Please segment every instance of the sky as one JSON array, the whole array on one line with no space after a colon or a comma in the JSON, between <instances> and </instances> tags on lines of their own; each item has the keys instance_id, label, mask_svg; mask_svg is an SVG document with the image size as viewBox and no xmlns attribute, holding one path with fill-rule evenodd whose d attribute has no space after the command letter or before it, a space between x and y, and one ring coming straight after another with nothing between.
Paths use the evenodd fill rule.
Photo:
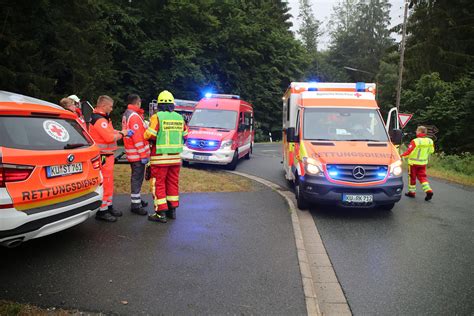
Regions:
<instances>
[{"instance_id":1,"label":"sky","mask_svg":"<svg viewBox=\"0 0 474 316\"><path fill-rule=\"evenodd\" d=\"M310 4L312 5L312 9L316 19L322 22L323 31L325 32L320 39L318 45L318 49L326 49L329 44L329 36L327 30L327 22L331 15L333 6L340 2L337 0L309 0ZM403 21L403 10L404 0L390 0L391 6L391 10L390 14L391 20L391 26L395 26ZM297 19L298 14L299 10L299 0L287 0L291 9L290 13L294 17L292 18L293 26L292 31L296 32L299 26ZM398 41L400 40L400 36L397 36L394 34L391 35Z\"/></svg>"}]
</instances>

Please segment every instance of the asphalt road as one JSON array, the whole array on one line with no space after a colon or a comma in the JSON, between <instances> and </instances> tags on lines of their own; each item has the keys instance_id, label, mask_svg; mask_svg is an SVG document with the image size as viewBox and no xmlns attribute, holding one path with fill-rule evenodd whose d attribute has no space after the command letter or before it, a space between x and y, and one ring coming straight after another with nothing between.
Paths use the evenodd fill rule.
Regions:
<instances>
[{"instance_id":1,"label":"asphalt road","mask_svg":"<svg viewBox=\"0 0 474 316\"><path fill-rule=\"evenodd\" d=\"M421 196L413 200L404 197L391 212L376 210L345 210L329 208L311 208L311 212L352 311L356 315L474 315L474 231L474 208L472 203L473 189L463 187L440 180L429 179L436 196L431 202L425 202ZM250 161L243 161L238 165L237 170L264 178L288 188L281 165L281 144L257 144L254 149L254 154Z\"/></svg>"},{"instance_id":2,"label":"asphalt road","mask_svg":"<svg viewBox=\"0 0 474 316\"><path fill-rule=\"evenodd\" d=\"M255 190L251 192L229 193L205 193L183 194L181 198L182 205L177 212L178 219L165 224L148 222L146 218L126 212L117 223L104 223L91 219L80 225L56 234L30 241L15 249L0 248L0 298L20 302L26 302L45 307L51 306L124 315L155 314L215 314L304 315L306 308L291 219L286 203L280 195L268 188L255 183ZM129 196L122 195L115 198L114 205L125 210L129 205Z\"/></svg>"}]
</instances>

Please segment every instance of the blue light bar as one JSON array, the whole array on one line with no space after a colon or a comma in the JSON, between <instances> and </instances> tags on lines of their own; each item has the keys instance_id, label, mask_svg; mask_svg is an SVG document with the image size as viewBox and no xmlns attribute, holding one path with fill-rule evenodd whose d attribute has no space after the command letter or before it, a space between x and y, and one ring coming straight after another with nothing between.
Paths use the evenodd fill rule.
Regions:
<instances>
[{"instance_id":1,"label":"blue light bar","mask_svg":"<svg viewBox=\"0 0 474 316\"><path fill-rule=\"evenodd\" d=\"M356 91L359 92L365 92L365 82L357 82L356 85Z\"/></svg>"},{"instance_id":2,"label":"blue light bar","mask_svg":"<svg viewBox=\"0 0 474 316\"><path fill-rule=\"evenodd\" d=\"M338 175L338 172L336 171L329 171L329 175L332 177L334 177Z\"/></svg>"},{"instance_id":3,"label":"blue light bar","mask_svg":"<svg viewBox=\"0 0 474 316\"><path fill-rule=\"evenodd\" d=\"M198 143L197 142L196 140L191 140L189 141L191 145L192 143L193 145Z\"/></svg>"},{"instance_id":4,"label":"blue light bar","mask_svg":"<svg viewBox=\"0 0 474 316\"><path fill-rule=\"evenodd\" d=\"M205 93L205 97L207 98L211 98L212 97L212 93Z\"/></svg>"},{"instance_id":5,"label":"blue light bar","mask_svg":"<svg viewBox=\"0 0 474 316\"><path fill-rule=\"evenodd\" d=\"M386 172L379 172L376 174L380 177L384 178L386 176Z\"/></svg>"},{"instance_id":6,"label":"blue light bar","mask_svg":"<svg viewBox=\"0 0 474 316\"><path fill-rule=\"evenodd\" d=\"M208 144L210 146L215 146L216 144L216 142L214 141L209 141Z\"/></svg>"}]
</instances>

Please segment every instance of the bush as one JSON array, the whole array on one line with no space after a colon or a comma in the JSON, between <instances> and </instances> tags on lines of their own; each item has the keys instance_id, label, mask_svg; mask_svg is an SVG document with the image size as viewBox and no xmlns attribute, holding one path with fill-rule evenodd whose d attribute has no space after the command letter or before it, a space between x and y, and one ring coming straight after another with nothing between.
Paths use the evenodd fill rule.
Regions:
<instances>
[{"instance_id":1,"label":"bush","mask_svg":"<svg viewBox=\"0 0 474 316\"><path fill-rule=\"evenodd\" d=\"M457 155L447 155L443 152L440 153L432 155L430 158L430 161L428 165L429 168L444 169L444 170L453 171L467 176L474 177L474 155L468 152Z\"/></svg>"}]
</instances>

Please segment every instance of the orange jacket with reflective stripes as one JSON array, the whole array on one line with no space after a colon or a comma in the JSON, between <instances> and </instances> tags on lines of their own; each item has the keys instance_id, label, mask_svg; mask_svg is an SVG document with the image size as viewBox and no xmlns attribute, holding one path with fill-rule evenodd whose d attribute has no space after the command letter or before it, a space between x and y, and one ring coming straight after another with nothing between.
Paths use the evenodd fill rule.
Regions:
<instances>
[{"instance_id":1,"label":"orange jacket with reflective stripes","mask_svg":"<svg viewBox=\"0 0 474 316\"><path fill-rule=\"evenodd\" d=\"M144 135L146 128L147 128L143 119L143 110L135 105L129 104L126 111L124 113L122 119L122 130L126 129L134 131L134 135L131 137L124 138L124 144L126 156L129 162L134 162L141 161L141 159L149 158L150 154L150 150L148 141L144 139Z\"/></svg>"},{"instance_id":2,"label":"orange jacket with reflective stripes","mask_svg":"<svg viewBox=\"0 0 474 316\"><path fill-rule=\"evenodd\" d=\"M122 135L118 131L114 130L113 126L109 117L106 113L95 109L91 117L91 122L89 126L89 133L100 149L100 153L104 155L112 155L117 148L117 140L121 139Z\"/></svg>"}]
</instances>

